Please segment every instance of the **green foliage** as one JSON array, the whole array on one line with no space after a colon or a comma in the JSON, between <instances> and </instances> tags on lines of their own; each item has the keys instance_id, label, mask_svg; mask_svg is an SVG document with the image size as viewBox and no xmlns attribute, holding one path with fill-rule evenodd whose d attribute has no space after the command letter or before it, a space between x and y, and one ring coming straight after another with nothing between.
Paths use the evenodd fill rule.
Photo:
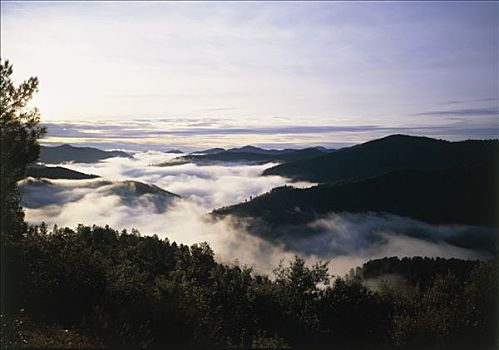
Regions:
<instances>
[{"instance_id":1,"label":"green foliage","mask_svg":"<svg viewBox=\"0 0 499 350\"><path fill-rule=\"evenodd\" d=\"M131 158L134 156L122 151L104 151L96 148L88 147L77 147L66 144L53 147L42 147L40 154L40 161L44 163L56 163L56 164L65 162L92 163L102 160L114 157L120 157Z\"/></svg>"},{"instance_id":2,"label":"green foliage","mask_svg":"<svg viewBox=\"0 0 499 350\"><path fill-rule=\"evenodd\" d=\"M27 342L25 338L21 329L22 327L22 322L19 318L14 318L4 314L0 314L0 336L2 349L17 349L22 347Z\"/></svg>"},{"instance_id":3,"label":"green foliage","mask_svg":"<svg viewBox=\"0 0 499 350\"><path fill-rule=\"evenodd\" d=\"M316 148L309 148L298 150L278 151L274 151L259 149L259 152L252 152L248 151L248 148L243 147L242 149L221 151L217 153L198 155L197 154L178 157L172 161L160 165L164 166L165 165L178 163L184 161L205 164L205 163L222 162L253 162L257 163L280 162L289 162L303 160L318 157L327 153ZM251 150L251 146L246 146L250 148Z\"/></svg>"},{"instance_id":4,"label":"green foliage","mask_svg":"<svg viewBox=\"0 0 499 350\"><path fill-rule=\"evenodd\" d=\"M39 178L58 179L89 179L96 178L99 176L95 175L82 173L77 171L58 166L56 167L49 167L41 165L32 165L27 168L26 176L31 177Z\"/></svg>"},{"instance_id":5,"label":"green foliage","mask_svg":"<svg viewBox=\"0 0 499 350\"><path fill-rule=\"evenodd\" d=\"M335 152L318 157L282 164L265 170L263 175L277 175L315 182L326 183L341 181L348 181L382 175L391 171L408 170L442 170L452 168L487 165L494 167L498 167L499 151L499 140L470 140L458 142L452 142L424 137L419 137L404 135L391 135L386 137L350 147L341 149Z\"/></svg>"},{"instance_id":6,"label":"green foliage","mask_svg":"<svg viewBox=\"0 0 499 350\"><path fill-rule=\"evenodd\" d=\"M367 280L386 275L397 275L405 277L408 282L419 290L425 292L433 283L434 278L438 275L446 275L450 273L457 275L461 280L469 276L478 263L476 260L447 259L443 258L413 257L406 257L402 258L394 257L387 257L366 262L361 268L356 271L356 276L362 279Z\"/></svg>"},{"instance_id":7,"label":"green foliage","mask_svg":"<svg viewBox=\"0 0 499 350\"><path fill-rule=\"evenodd\" d=\"M32 77L15 87L11 77L13 72L12 65L6 60L0 60L0 200L1 288L2 346L15 347L23 343L22 335L19 330L20 320L14 316L15 310L19 308L19 293L21 289L19 282L19 277L24 275L21 255L15 241L20 240L28 227L24 222L24 214L20 204L20 197L16 182L25 177L27 166L38 158L40 149L38 139L45 133L45 129L38 125L40 120L38 110L27 105L38 88L38 79Z\"/></svg>"},{"instance_id":8,"label":"green foliage","mask_svg":"<svg viewBox=\"0 0 499 350\"><path fill-rule=\"evenodd\" d=\"M276 334L273 336L268 336L263 332L258 332L253 339L252 348L263 349L282 349L289 348L285 341Z\"/></svg>"},{"instance_id":9,"label":"green foliage","mask_svg":"<svg viewBox=\"0 0 499 350\"><path fill-rule=\"evenodd\" d=\"M459 223L473 225L497 227L499 223L497 217L499 210L499 201L497 201L499 168L495 161L478 166L427 171L413 170L401 170L385 173L381 175L362 179L325 184L302 189L289 186L279 187L250 201L215 210L214 214L219 216L232 215L243 217L250 217L262 220L270 227L307 223L317 219L317 215L324 215L334 212L354 212L358 213L373 212L389 213L412 218L432 223ZM451 243L463 247L477 249L495 249L495 240L478 235L473 237L455 237ZM269 231L268 235L275 234L275 230L263 231L259 225L254 233Z\"/></svg>"},{"instance_id":10,"label":"green foliage","mask_svg":"<svg viewBox=\"0 0 499 350\"><path fill-rule=\"evenodd\" d=\"M296 256L294 261L287 267L280 265L275 271L278 302L280 307L288 318L292 318L299 323L291 326L296 327L298 332L303 329L310 328L316 328L319 322L317 315L317 302L322 297L323 291L319 286L323 287L329 285L329 277L327 263L318 263L311 268L307 267L303 258Z\"/></svg>"},{"instance_id":11,"label":"green foliage","mask_svg":"<svg viewBox=\"0 0 499 350\"><path fill-rule=\"evenodd\" d=\"M438 275L428 290L421 295L417 303L412 305L412 311L408 313L398 312L395 316L393 326L393 338L400 347L411 349L419 349L423 347L427 349L467 349L471 348L488 349L494 349L497 338L497 270L491 268L493 262L489 261L477 264L471 275L464 279L458 278L456 274L451 272L446 275ZM484 287L483 291L477 292L479 287Z\"/></svg>"},{"instance_id":12,"label":"green foliage","mask_svg":"<svg viewBox=\"0 0 499 350\"><path fill-rule=\"evenodd\" d=\"M0 159L1 167L1 192L0 196L1 216L1 228L2 240L7 235L14 237L19 236L25 229L23 222L24 216L20 206L16 183L24 177L29 163L37 160L40 150L38 140L45 132L45 128L39 126L40 119L38 109L29 107L28 103L38 89L38 78L32 77L15 87L11 77L13 72L12 65L6 60L0 62L0 132L1 154Z\"/></svg>"},{"instance_id":13,"label":"green foliage","mask_svg":"<svg viewBox=\"0 0 499 350\"><path fill-rule=\"evenodd\" d=\"M205 242L188 247L150 236L143 237L136 230L119 232L107 227L78 226L75 230L55 227L50 232L45 225L30 228L23 238L8 245L17 255L16 263L18 270L17 307L24 310L3 323L2 331L12 343L26 341L28 346L56 343L42 329L69 329L96 343L114 347L163 348L167 346L177 348L285 348L329 348L331 343L340 349L417 348L423 343L427 348L452 349L461 344L480 344L484 350L493 346L497 319L497 266L492 262L464 262L460 260L430 259L385 259L368 263L349 279L332 279L324 262L309 267L302 258L297 257L287 265L281 264L276 268L273 278L256 274L251 269L217 263L210 247ZM406 277L414 291L403 295L389 289L379 294L363 286L365 279L395 270ZM37 332L27 332L20 319L39 325ZM428 276L425 272L433 267L438 273Z\"/></svg>"}]
</instances>

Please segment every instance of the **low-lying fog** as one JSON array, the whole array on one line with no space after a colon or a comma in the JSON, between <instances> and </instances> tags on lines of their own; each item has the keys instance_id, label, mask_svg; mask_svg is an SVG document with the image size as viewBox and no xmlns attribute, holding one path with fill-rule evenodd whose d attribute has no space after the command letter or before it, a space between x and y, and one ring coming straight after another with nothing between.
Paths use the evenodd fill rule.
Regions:
<instances>
[{"instance_id":1,"label":"low-lying fog","mask_svg":"<svg viewBox=\"0 0 499 350\"><path fill-rule=\"evenodd\" d=\"M103 178L88 180L58 180L36 181L24 180L21 186L27 221L35 225L43 221L50 225L74 227L78 224L93 225L109 225L118 230L136 228L144 235L156 234L160 237L187 244L207 242L212 246L218 261L252 266L258 272L270 273L282 259L287 260L298 254L304 256L311 262L319 260L330 260L330 271L336 275L343 275L350 269L372 258L387 256L433 256L467 258L481 258L484 253L461 248L443 242L440 238L463 232L463 226L435 226L395 216L381 216L373 214L332 214L304 227L304 233L311 228L320 233L307 236L303 235L286 245L270 242L254 236L235 226L231 217L217 222L205 216L213 209L247 200L283 184L304 187L313 185L309 183L295 183L278 176L264 177L259 174L273 164L259 165L232 164L228 165L203 165L187 164L165 167L153 166L179 156L158 152L135 153L134 158L113 158L94 164L63 164L68 168L90 174L97 174ZM126 180L138 181L157 186L182 197L178 199L166 193L154 190L142 191ZM415 234L407 235L406 231L419 231L432 232L433 241Z\"/></svg>"}]
</instances>

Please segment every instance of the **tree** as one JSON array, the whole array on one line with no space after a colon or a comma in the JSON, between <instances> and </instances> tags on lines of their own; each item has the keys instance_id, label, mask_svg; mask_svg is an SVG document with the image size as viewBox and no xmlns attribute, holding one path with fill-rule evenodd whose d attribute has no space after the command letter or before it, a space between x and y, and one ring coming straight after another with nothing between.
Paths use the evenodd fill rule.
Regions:
<instances>
[{"instance_id":1,"label":"tree","mask_svg":"<svg viewBox=\"0 0 499 350\"><path fill-rule=\"evenodd\" d=\"M16 182L24 178L28 164L36 160L39 156L40 148L38 139L46 132L45 128L39 126L40 118L38 110L27 105L38 88L38 80L34 76L15 87L11 77L13 72L12 66L8 60L0 60L0 210L1 280L1 292L0 300L2 317L9 319L19 305L20 276L24 276L22 269L22 258L18 244L23 233L27 232L27 226L24 221L24 214L20 204L20 198Z\"/></svg>"},{"instance_id":2,"label":"tree","mask_svg":"<svg viewBox=\"0 0 499 350\"><path fill-rule=\"evenodd\" d=\"M1 107L0 111L1 167L1 229L2 241L7 234L11 237L19 236L25 229L24 215L19 203L19 194L17 188L17 182L24 178L28 164L37 160L40 152L40 147L38 140L47 130L39 125L40 117L37 107L28 107L29 102L38 90L38 81L37 77L32 77L15 87L11 77L13 72L12 64L7 60L0 61L0 75Z\"/></svg>"}]
</instances>

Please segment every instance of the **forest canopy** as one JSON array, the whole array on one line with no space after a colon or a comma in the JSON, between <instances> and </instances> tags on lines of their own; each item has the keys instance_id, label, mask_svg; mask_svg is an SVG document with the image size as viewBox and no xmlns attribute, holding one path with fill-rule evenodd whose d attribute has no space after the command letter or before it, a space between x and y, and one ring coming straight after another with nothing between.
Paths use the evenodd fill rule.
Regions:
<instances>
[{"instance_id":1,"label":"forest canopy","mask_svg":"<svg viewBox=\"0 0 499 350\"><path fill-rule=\"evenodd\" d=\"M2 343L13 348L25 344L31 346L67 346L62 336L47 337L43 332L57 334L57 330L66 329L85 347L124 346L147 348L179 347L198 348L229 347L284 348L329 348L332 343L339 349L419 349L423 346L428 349L494 349L497 328L497 260L473 261L420 258L389 258L371 261L345 277L331 276L325 263L308 266L302 258L277 267L273 276L256 275L250 268L216 263L215 254L207 244L183 245L153 236L142 236L137 232L119 232L107 227L79 226L76 230L55 227L51 232L43 225L38 227L30 227L22 240L9 248L8 291L1 296L9 299L9 308L2 310ZM392 283L394 274L399 277L397 284Z\"/></svg>"}]
</instances>

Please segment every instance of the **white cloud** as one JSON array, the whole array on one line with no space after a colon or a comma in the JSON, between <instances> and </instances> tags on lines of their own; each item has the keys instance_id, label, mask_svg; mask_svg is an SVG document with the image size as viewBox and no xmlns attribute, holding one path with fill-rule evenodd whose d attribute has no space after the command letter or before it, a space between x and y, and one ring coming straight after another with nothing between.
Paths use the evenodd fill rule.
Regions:
<instances>
[{"instance_id":1,"label":"white cloud","mask_svg":"<svg viewBox=\"0 0 499 350\"><path fill-rule=\"evenodd\" d=\"M160 152L149 151L136 153L134 158L111 158L95 164L69 164L64 166L72 169L86 173L96 174L112 180L122 180L131 179L147 183L151 183L197 203L206 211L226 205L237 203L268 191L273 188L290 183L287 179L278 176L260 177L263 170L276 164L255 165L233 164L229 166L219 165L197 165L190 163L182 165L162 167L152 165L170 160L178 155L167 154ZM310 186L312 183L301 182L293 184L297 186Z\"/></svg>"},{"instance_id":2,"label":"white cloud","mask_svg":"<svg viewBox=\"0 0 499 350\"><path fill-rule=\"evenodd\" d=\"M267 191L274 187L290 183L285 178L259 176L267 165L198 166L191 164L169 167L154 167L148 165L170 159L174 156L158 152L136 153L134 159L114 158L93 164L72 164L67 166L77 170L102 175L107 179L83 180L51 180L52 186L26 185L22 187L25 201L31 204L25 211L28 222L36 224L44 221L51 225L75 227L79 223L90 225L109 225L118 230L136 228L144 235L156 234L160 237L187 244L191 244L206 241L212 246L219 261L253 266L256 271L270 273L282 259L289 260L296 254L304 256L310 262L329 259L332 274L340 275L372 258L387 256L412 256L416 255L470 258L483 257L482 253L460 248L443 242L447 237L467 231L467 227L455 226L436 226L394 216L383 216L359 214L333 214L308 225L289 228L289 239L284 239L279 243L271 242L250 234L230 217L217 221L206 215L212 209L240 201ZM122 191L116 191L123 180L140 181L156 185L183 196L181 200L168 201L166 206L157 206L162 198L146 195L131 199ZM305 186L310 184L300 183L295 185Z\"/></svg>"}]
</instances>

